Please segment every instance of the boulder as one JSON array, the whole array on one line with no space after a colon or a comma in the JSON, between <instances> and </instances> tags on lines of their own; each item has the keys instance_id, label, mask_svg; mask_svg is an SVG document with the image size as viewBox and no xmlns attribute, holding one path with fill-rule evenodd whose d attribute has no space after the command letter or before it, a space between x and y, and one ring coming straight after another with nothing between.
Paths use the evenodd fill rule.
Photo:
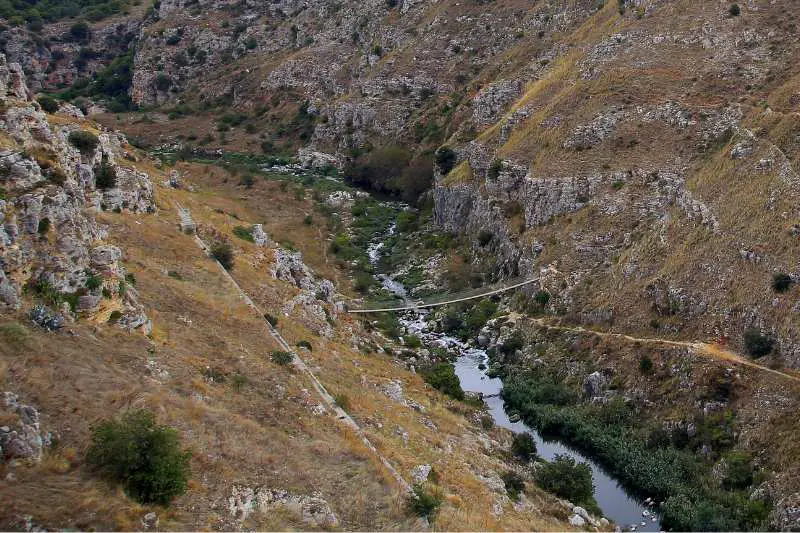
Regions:
<instances>
[{"instance_id":1,"label":"boulder","mask_svg":"<svg viewBox=\"0 0 800 533\"><path fill-rule=\"evenodd\" d=\"M583 528L586 524L586 522L584 518L577 514L573 514L569 519L569 523L574 527Z\"/></svg>"},{"instance_id":2,"label":"boulder","mask_svg":"<svg viewBox=\"0 0 800 533\"><path fill-rule=\"evenodd\" d=\"M422 464L414 467L411 471L410 475L414 484L418 484L422 483L426 481L432 469L431 465L427 464Z\"/></svg>"},{"instance_id":3,"label":"boulder","mask_svg":"<svg viewBox=\"0 0 800 533\"><path fill-rule=\"evenodd\" d=\"M601 372L597 371L588 375L583 382L583 392L586 397L593 398L602 394L608 386L608 378Z\"/></svg>"}]
</instances>

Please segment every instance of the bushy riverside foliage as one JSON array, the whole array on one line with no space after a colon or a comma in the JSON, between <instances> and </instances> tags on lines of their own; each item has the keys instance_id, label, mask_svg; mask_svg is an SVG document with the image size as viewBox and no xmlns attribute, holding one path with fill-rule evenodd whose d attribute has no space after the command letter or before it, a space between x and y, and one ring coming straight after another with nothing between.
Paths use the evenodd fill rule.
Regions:
<instances>
[{"instance_id":1,"label":"bushy riverside foliage","mask_svg":"<svg viewBox=\"0 0 800 533\"><path fill-rule=\"evenodd\" d=\"M536 483L544 489L585 508L595 514L603 514L593 496L594 489L592 481L592 475L590 467L585 463L577 463L573 458L563 455L556 455L553 461L545 463L537 469L535 475Z\"/></svg>"},{"instance_id":2,"label":"bushy riverside foliage","mask_svg":"<svg viewBox=\"0 0 800 533\"><path fill-rule=\"evenodd\" d=\"M449 306L447 311L442 320L444 331L450 335L455 336L464 341L477 335L480 330L485 326L487 321L497 312L497 304L492 299L487 298L481 300L476 304L465 303Z\"/></svg>"},{"instance_id":3,"label":"bushy riverside foliage","mask_svg":"<svg viewBox=\"0 0 800 533\"><path fill-rule=\"evenodd\" d=\"M400 147L388 146L374 151L367 157L351 164L344 171L345 178L348 183L380 193L387 194L411 203L415 202L422 193L430 188L433 178L433 156L429 153L414 158L407 150Z\"/></svg>"},{"instance_id":4,"label":"bushy riverside foliage","mask_svg":"<svg viewBox=\"0 0 800 533\"><path fill-rule=\"evenodd\" d=\"M504 381L503 397L507 404L521 414L525 421L547 436L556 437L591 455L629 488L637 492L666 502L662 516L662 527L675 530L733 530L758 528L769 514L769 504L749 500L747 490L753 474L749 461L738 455L732 459L734 467L720 488L711 481L710 470L714 460L734 444L733 416L729 413L715 413L696 421L697 433L691 438L684 432L677 431L671 436L659 428L654 429L649 438L636 428L630 408L621 400L602 405L580 404L578 392L563 384L561 378L541 372L509 376ZM713 454L706 460L693 452L705 444Z\"/></svg>"},{"instance_id":5,"label":"bushy riverside foliage","mask_svg":"<svg viewBox=\"0 0 800 533\"><path fill-rule=\"evenodd\" d=\"M457 400L463 400L465 395L459 380L451 363L440 363L421 371L424 380L429 384L441 392Z\"/></svg>"}]
</instances>

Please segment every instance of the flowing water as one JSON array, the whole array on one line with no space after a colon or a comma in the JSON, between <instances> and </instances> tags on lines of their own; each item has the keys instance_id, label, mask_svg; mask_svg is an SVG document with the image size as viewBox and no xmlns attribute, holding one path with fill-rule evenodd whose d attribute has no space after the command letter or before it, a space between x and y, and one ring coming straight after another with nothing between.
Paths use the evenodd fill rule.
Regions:
<instances>
[{"instance_id":1,"label":"flowing water","mask_svg":"<svg viewBox=\"0 0 800 533\"><path fill-rule=\"evenodd\" d=\"M451 353L458 354L455 364L455 371L465 392L482 393L495 425L506 428L515 433L528 432L536 442L538 455L547 460L551 460L558 454L571 457L578 462L587 463L592 471L595 498L604 515L626 531L660 531L660 524L651 502L642 502L632 496L596 462L571 447L556 440L544 440L535 429L522 422L511 422L500 397L503 382L498 378L490 378L479 366L488 367L488 356L484 350L470 346L451 336L428 330L425 317L429 311L421 310L402 314L398 319L409 333L417 335L426 346L447 348ZM402 284L385 275L377 275L384 288L401 298L406 298L407 292ZM373 265L377 264L383 246L383 242L374 242L368 249L369 258ZM390 234L395 230L393 225L389 230Z\"/></svg>"}]
</instances>

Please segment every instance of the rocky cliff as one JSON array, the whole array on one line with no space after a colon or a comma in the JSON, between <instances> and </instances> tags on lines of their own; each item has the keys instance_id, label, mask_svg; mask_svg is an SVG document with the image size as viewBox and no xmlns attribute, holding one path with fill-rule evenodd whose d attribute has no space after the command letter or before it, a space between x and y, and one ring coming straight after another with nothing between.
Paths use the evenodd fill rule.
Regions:
<instances>
[{"instance_id":1,"label":"rocky cliff","mask_svg":"<svg viewBox=\"0 0 800 533\"><path fill-rule=\"evenodd\" d=\"M20 64L7 62L5 56L0 56L0 97L3 107L0 123L2 146L0 150L0 224L0 305L12 310L21 307L21 294L26 291L37 294L53 307L52 311L39 310L38 321L54 313L72 320L78 315L110 317L122 327L148 329L149 322L137 300L137 293L121 262L122 252L118 247L106 244L107 230L96 220L95 213L105 210L116 212L145 213L155 211L152 184L147 174L137 170L130 162L137 157L125 151L126 139L118 133L97 130L95 125L82 121L82 114L73 106L65 105L54 115L48 116L32 100ZM62 319L56 318L50 325L60 324Z\"/></svg>"}]
</instances>

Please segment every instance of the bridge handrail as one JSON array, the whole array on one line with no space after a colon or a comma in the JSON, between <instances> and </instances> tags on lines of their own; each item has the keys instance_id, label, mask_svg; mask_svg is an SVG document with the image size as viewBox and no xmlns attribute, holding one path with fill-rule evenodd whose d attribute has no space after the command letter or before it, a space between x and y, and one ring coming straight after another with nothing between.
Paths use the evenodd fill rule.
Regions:
<instances>
[{"instance_id":1,"label":"bridge handrail","mask_svg":"<svg viewBox=\"0 0 800 533\"><path fill-rule=\"evenodd\" d=\"M401 311L436 307L489 296L510 290L539 281L540 277L535 277L524 281L501 287L485 287L477 290L483 290L486 292L479 292L473 295L467 296L460 296L458 293L443 295L437 298L420 299L419 303L414 303L399 301L405 304L393 307L389 307L365 309L348 309L348 313L369 313L382 312ZM445 298L445 300L437 301L441 298Z\"/></svg>"}]
</instances>

